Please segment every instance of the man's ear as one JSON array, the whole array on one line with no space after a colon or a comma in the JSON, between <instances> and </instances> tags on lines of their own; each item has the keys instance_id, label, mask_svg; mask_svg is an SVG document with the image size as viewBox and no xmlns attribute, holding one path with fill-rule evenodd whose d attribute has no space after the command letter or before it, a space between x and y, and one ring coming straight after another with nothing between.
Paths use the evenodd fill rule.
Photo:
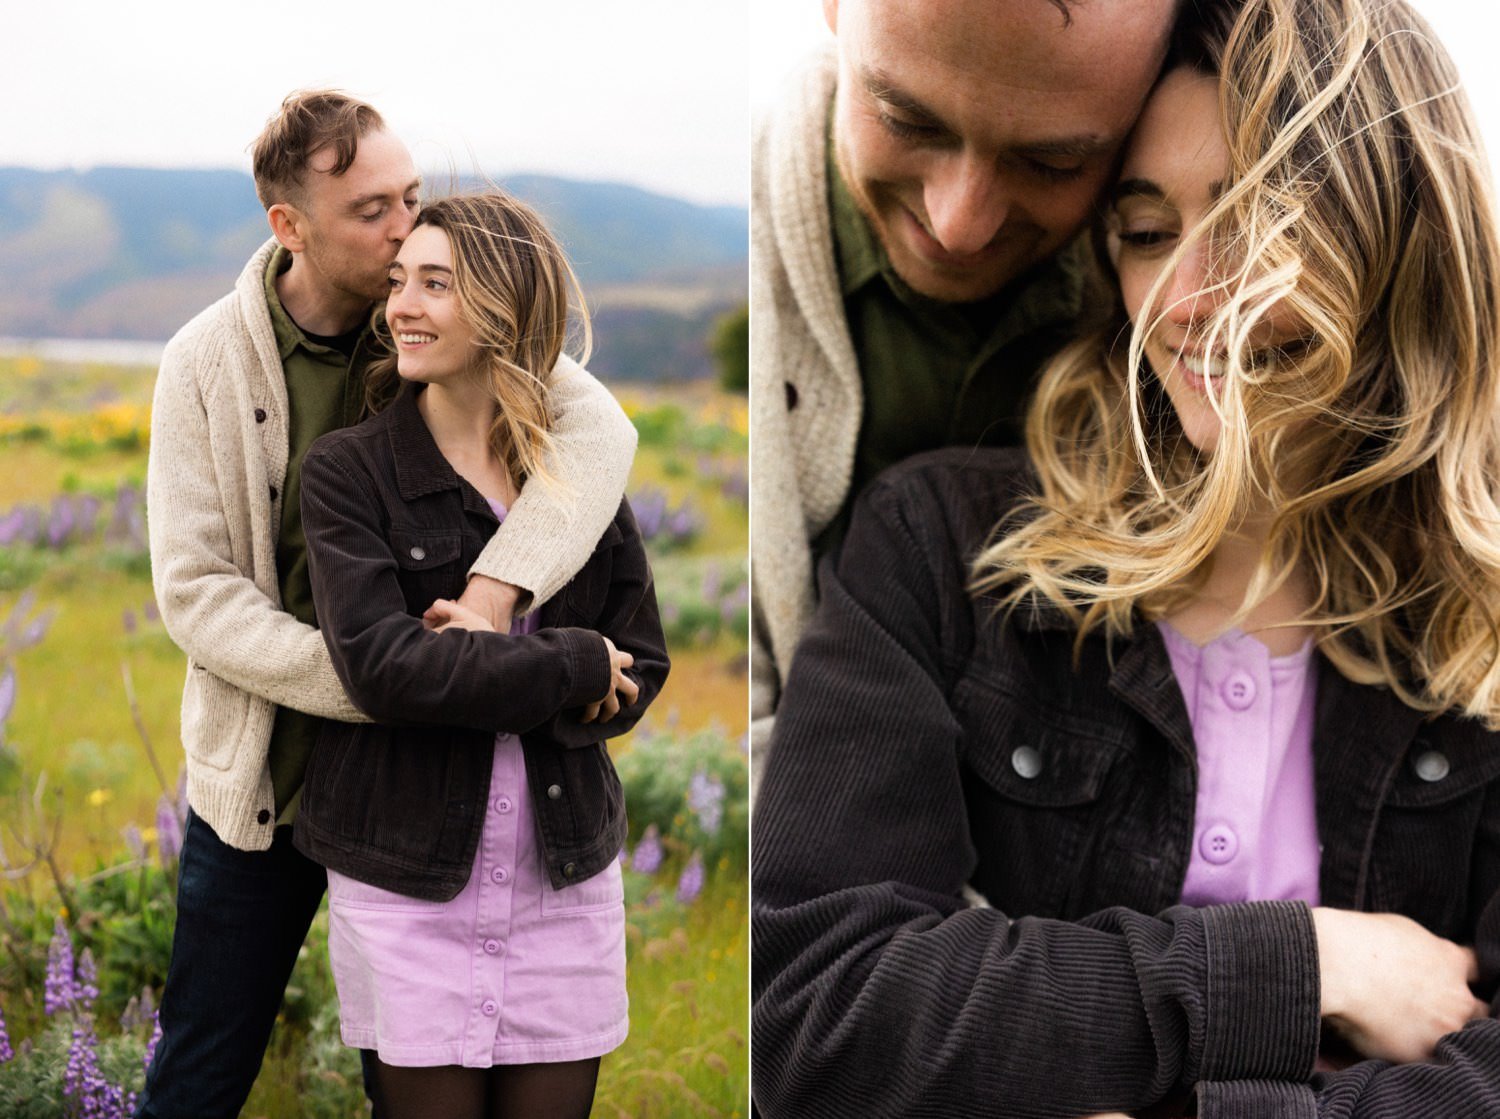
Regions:
<instances>
[{"instance_id":1,"label":"man's ear","mask_svg":"<svg viewBox=\"0 0 1500 1119\"><path fill-rule=\"evenodd\" d=\"M291 252L296 253L304 251L307 223L307 215L290 203L275 203L267 211L268 221L273 235L281 245Z\"/></svg>"},{"instance_id":2,"label":"man's ear","mask_svg":"<svg viewBox=\"0 0 1500 1119\"><path fill-rule=\"evenodd\" d=\"M823 0L823 11L825 20L830 30L837 35L837 18L838 0Z\"/></svg>"}]
</instances>

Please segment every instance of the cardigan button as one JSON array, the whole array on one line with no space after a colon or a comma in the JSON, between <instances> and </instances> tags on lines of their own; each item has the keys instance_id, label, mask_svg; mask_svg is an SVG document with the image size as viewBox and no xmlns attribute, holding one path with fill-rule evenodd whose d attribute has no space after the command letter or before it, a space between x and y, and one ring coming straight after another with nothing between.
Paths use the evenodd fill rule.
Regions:
<instances>
[{"instance_id":1,"label":"cardigan button","mask_svg":"<svg viewBox=\"0 0 1500 1119\"><path fill-rule=\"evenodd\" d=\"M271 814L269 810L265 809L261 809L257 816L258 823L263 826L267 824L271 818Z\"/></svg>"},{"instance_id":2,"label":"cardigan button","mask_svg":"<svg viewBox=\"0 0 1500 1119\"><path fill-rule=\"evenodd\" d=\"M548 798L552 800L557 800L561 798L562 792L560 785L555 784L548 786L547 793Z\"/></svg>"},{"instance_id":3,"label":"cardigan button","mask_svg":"<svg viewBox=\"0 0 1500 1119\"><path fill-rule=\"evenodd\" d=\"M789 412L793 410L797 407L799 400L799 395L796 387L792 382L788 381L784 383L787 408Z\"/></svg>"},{"instance_id":4,"label":"cardigan button","mask_svg":"<svg viewBox=\"0 0 1500 1119\"><path fill-rule=\"evenodd\" d=\"M255 422L260 423L264 423L267 418L267 414L264 408L256 408L254 411Z\"/></svg>"},{"instance_id":5,"label":"cardigan button","mask_svg":"<svg viewBox=\"0 0 1500 1119\"><path fill-rule=\"evenodd\" d=\"M269 489L269 495L272 502L278 499L278 492L276 487L272 486Z\"/></svg>"},{"instance_id":6,"label":"cardigan button","mask_svg":"<svg viewBox=\"0 0 1500 1119\"><path fill-rule=\"evenodd\" d=\"M1413 768L1417 776L1425 782L1434 783L1441 781L1448 776L1451 770L1451 765L1447 757L1439 751L1432 750L1419 755L1413 762Z\"/></svg>"},{"instance_id":7,"label":"cardigan button","mask_svg":"<svg viewBox=\"0 0 1500 1119\"><path fill-rule=\"evenodd\" d=\"M1030 746L1023 745L1017 748L1011 755L1011 764L1014 771L1023 779L1030 780L1039 776L1043 768L1043 760L1039 751Z\"/></svg>"}]
</instances>

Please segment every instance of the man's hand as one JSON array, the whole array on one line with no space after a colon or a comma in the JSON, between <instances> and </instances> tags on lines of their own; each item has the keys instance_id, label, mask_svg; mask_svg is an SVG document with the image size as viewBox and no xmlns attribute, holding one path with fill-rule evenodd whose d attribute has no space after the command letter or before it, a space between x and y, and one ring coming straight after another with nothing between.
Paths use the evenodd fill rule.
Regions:
<instances>
[{"instance_id":1,"label":"man's hand","mask_svg":"<svg viewBox=\"0 0 1500 1119\"><path fill-rule=\"evenodd\" d=\"M495 631L489 619L475 610L468 609L459 602L438 598L424 613L422 621L425 628L440 632L453 628L458 628L476 631Z\"/></svg>"},{"instance_id":2,"label":"man's hand","mask_svg":"<svg viewBox=\"0 0 1500 1119\"><path fill-rule=\"evenodd\" d=\"M1322 1015L1361 1055L1400 1063L1429 1060L1440 1037L1461 1029L1467 1021L1489 1016L1488 1005L1475 998L1468 985L1479 978L1475 952L1430 933L1412 920L1396 914L1370 914L1316 907L1312 912L1318 943L1322 990Z\"/></svg>"},{"instance_id":3,"label":"man's hand","mask_svg":"<svg viewBox=\"0 0 1500 1119\"><path fill-rule=\"evenodd\" d=\"M457 601L459 605L484 616L495 631L501 633L509 633L516 609L524 592L516 586L482 575L477 574L470 577L464 591Z\"/></svg>"},{"instance_id":4,"label":"man's hand","mask_svg":"<svg viewBox=\"0 0 1500 1119\"><path fill-rule=\"evenodd\" d=\"M587 706L581 719L584 724L596 721L607 722L620 712L621 707L633 704L638 697L639 687L622 670L633 665L633 657L630 653L618 650L610 639L601 635L607 647L611 663L611 681L609 690L601 700Z\"/></svg>"}]
</instances>

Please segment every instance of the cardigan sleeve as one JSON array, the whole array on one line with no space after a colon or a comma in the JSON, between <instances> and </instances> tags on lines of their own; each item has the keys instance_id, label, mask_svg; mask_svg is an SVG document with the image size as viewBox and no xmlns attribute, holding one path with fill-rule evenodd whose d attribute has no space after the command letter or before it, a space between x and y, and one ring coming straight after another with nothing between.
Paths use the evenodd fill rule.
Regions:
<instances>
[{"instance_id":1,"label":"cardigan sleeve","mask_svg":"<svg viewBox=\"0 0 1500 1119\"><path fill-rule=\"evenodd\" d=\"M533 729L565 709L581 707L604 697L610 685L610 662L600 634L584 628L546 628L525 636L452 629L439 633L408 612L384 523L381 499L373 481L335 444L318 442L304 459L301 504L311 579L320 625L335 671L358 707L377 722L410 725L434 724L519 733ZM496 686L503 680L517 681L516 686Z\"/></svg>"},{"instance_id":2,"label":"cardigan sleeve","mask_svg":"<svg viewBox=\"0 0 1500 1119\"><path fill-rule=\"evenodd\" d=\"M1311 915L1302 903L1264 902L1148 914L1113 908L1072 923L966 907L961 895L975 861L959 759L962 732L946 694L966 654L945 644L945 619L964 611L962 565L929 491L878 482L860 500L838 562L823 564L820 606L791 667L754 813L752 1071L758 1108L764 1116L1074 1116L1147 1107L1189 1092L1200 1079L1304 1081L1311 1071L1319 1029L1319 983Z\"/></svg>"},{"instance_id":3,"label":"cardigan sleeve","mask_svg":"<svg viewBox=\"0 0 1500 1119\"><path fill-rule=\"evenodd\" d=\"M545 462L558 484L549 488L534 480L527 482L499 530L475 562L470 573L491 577L530 592L522 612L528 612L548 600L582 568L615 514L624 494L637 443L636 429L608 390L583 367L564 355L553 370L548 389L553 415L553 450Z\"/></svg>"},{"instance_id":4,"label":"cardigan sleeve","mask_svg":"<svg viewBox=\"0 0 1500 1119\"><path fill-rule=\"evenodd\" d=\"M241 569L233 557L211 423L214 413L205 402L196 365L206 359L201 339L196 348L177 340L164 353L154 392L147 483L148 525L153 586L165 628L194 664L253 695L308 714L344 721L366 721L336 677L320 632L287 613Z\"/></svg>"}]
</instances>

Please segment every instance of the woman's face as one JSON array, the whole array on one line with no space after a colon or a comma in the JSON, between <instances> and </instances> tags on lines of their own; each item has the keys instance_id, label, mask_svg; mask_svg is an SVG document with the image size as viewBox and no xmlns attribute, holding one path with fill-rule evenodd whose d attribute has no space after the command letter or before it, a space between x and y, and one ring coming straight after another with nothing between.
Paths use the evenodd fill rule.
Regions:
<instances>
[{"instance_id":1,"label":"woman's face","mask_svg":"<svg viewBox=\"0 0 1500 1119\"><path fill-rule=\"evenodd\" d=\"M1161 307L1160 323L1144 340L1144 355L1173 405L1187 438L1201 453L1214 451L1222 425L1207 396L1226 372L1223 351L1208 353L1205 337L1213 314L1225 299L1223 293L1201 290L1215 282L1208 239L1197 240L1166 281L1154 308L1146 308L1146 298L1183 236L1199 224L1223 189L1229 166L1228 150L1219 122L1218 79L1181 67L1166 75L1148 100L1127 149L1109 217L1109 252L1115 265L1125 308L1132 322L1151 322ZM1252 335L1253 345L1270 349L1301 334L1293 321L1272 309Z\"/></svg>"},{"instance_id":2,"label":"woman's face","mask_svg":"<svg viewBox=\"0 0 1500 1119\"><path fill-rule=\"evenodd\" d=\"M463 376L473 369L475 354L473 329L459 315L459 301L453 287L453 263L450 239L442 229L424 224L408 235L390 268L386 316L397 350L397 370L403 379L432 383Z\"/></svg>"}]
</instances>

